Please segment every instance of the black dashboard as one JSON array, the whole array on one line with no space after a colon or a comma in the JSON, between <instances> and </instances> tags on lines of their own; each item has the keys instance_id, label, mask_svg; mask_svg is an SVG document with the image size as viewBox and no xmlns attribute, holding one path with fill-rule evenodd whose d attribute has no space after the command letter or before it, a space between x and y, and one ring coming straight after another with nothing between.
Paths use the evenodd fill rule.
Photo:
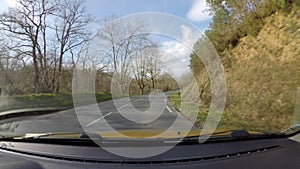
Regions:
<instances>
[{"instance_id":1,"label":"black dashboard","mask_svg":"<svg viewBox=\"0 0 300 169\"><path fill-rule=\"evenodd\" d=\"M0 142L0 169L83 169L132 169L136 168L151 169L236 169L300 169L300 143L286 138L278 138L276 139L270 139L252 140L228 142L211 143L197 144L179 145L164 153L150 158L138 159L125 158L110 153L99 147L85 146L77 146L50 144L33 143L23 142Z\"/></svg>"}]
</instances>

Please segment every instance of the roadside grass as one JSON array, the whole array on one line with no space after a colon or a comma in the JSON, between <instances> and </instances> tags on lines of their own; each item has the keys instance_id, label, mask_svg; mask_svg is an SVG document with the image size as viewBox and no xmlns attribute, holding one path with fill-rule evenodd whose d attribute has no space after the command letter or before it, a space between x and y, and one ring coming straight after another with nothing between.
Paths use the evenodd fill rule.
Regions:
<instances>
[{"instance_id":1,"label":"roadside grass","mask_svg":"<svg viewBox=\"0 0 300 169\"><path fill-rule=\"evenodd\" d=\"M181 108L181 96L180 91L179 93L175 93L170 95L169 98L170 102L173 104L176 109L180 110Z\"/></svg>"},{"instance_id":2,"label":"roadside grass","mask_svg":"<svg viewBox=\"0 0 300 169\"><path fill-rule=\"evenodd\" d=\"M261 118L257 118L256 120L247 115L248 111L235 113L229 111L226 107L220 121L218 124L217 129L220 130L248 130L252 131L271 132L279 132L283 130L285 126L278 124L278 120L284 121L285 123L289 123L289 119L279 119L275 115L265 114L265 119ZM209 108L207 107L203 107L199 106L199 112L196 112L196 114L189 114L183 113L187 117L197 116L197 118L195 124L199 129L202 129L209 113ZM176 93L169 96L169 98L170 102L174 105L176 109L181 110L181 97L180 93Z\"/></svg>"},{"instance_id":3,"label":"roadside grass","mask_svg":"<svg viewBox=\"0 0 300 169\"><path fill-rule=\"evenodd\" d=\"M7 97L0 97L0 112L9 110L18 109L28 108L49 107L65 107L72 108L74 107L72 93L60 93L56 94L48 93L44 93L42 94L36 94L22 95ZM95 94L96 101L99 102L107 101L112 99L112 95L109 93L104 93L100 92ZM77 94L80 95L76 98L82 98L81 106L89 103L92 103L87 100L85 100L86 96L90 96L90 94Z\"/></svg>"},{"instance_id":4,"label":"roadside grass","mask_svg":"<svg viewBox=\"0 0 300 169\"><path fill-rule=\"evenodd\" d=\"M183 103L182 104L181 98L181 94L179 93L174 93L169 96L169 100L180 113L181 111L182 115L183 115L190 120L193 121L197 118L196 121L196 126L200 127L199 124L200 126L199 120L203 118L200 118L199 114L203 114L204 113L199 113L198 110L199 108L199 111L203 111L205 110L204 108L200 109L198 103L195 103L187 101Z\"/></svg>"}]
</instances>

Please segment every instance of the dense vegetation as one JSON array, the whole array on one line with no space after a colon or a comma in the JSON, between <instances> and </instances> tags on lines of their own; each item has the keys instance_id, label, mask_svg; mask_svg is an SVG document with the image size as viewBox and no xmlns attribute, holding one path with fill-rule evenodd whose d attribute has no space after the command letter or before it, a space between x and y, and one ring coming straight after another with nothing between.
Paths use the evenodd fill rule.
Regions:
<instances>
[{"instance_id":1,"label":"dense vegetation","mask_svg":"<svg viewBox=\"0 0 300 169\"><path fill-rule=\"evenodd\" d=\"M227 99L225 111L219 127L228 129L235 128L241 128L272 131L279 131L290 126L293 114L296 110L296 95L300 82L300 52L299 48L300 40L300 2L291 0L287 1L265 1L249 0L245 1L223 0L208 1L213 18L209 28L206 32L208 39L212 42L220 56L225 68L227 83ZM210 86L208 76L202 63L198 56L194 52L191 56L191 69L197 77L198 84L202 101L202 106L199 118L198 125L201 126L206 118L207 111L210 101ZM195 46L194 50L205 55L201 49L204 39L200 39ZM176 101L176 94L172 98Z\"/></svg>"}]
</instances>

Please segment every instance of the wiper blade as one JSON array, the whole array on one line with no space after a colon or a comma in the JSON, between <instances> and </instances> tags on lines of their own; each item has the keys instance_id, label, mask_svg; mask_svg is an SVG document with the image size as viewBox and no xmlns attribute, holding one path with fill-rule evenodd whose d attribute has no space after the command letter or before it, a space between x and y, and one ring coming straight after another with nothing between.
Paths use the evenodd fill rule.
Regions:
<instances>
[{"instance_id":1,"label":"wiper blade","mask_svg":"<svg viewBox=\"0 0 300 169\"><path fill-rule=\"evenodd\" d=\"M268 138L278 137L287 136L283 133L268 133L256 132L252 132L245 130L226 130L228 131L217 132L210 134L203 135L197 136L187 137L183 138L181 142L186 143L200 142L205 141L203 142L216 141L236 140L238 139L249 139Z\"/></svg>"},{"instance_id":2,"label":"wiper blade","mask_svg":"<svg viewBox=\"0 0 300 169\"><path fill-rule=\"evenodd\" d=\"M43 107L39 108L32 108L22 109L12 110L1 112L0 113L0 120L6 119L8 118L12 118L25 116L30 115L40 115L53 113L70 109L70 107Z\"/></svg>"},{"instance_id":3,"label":"wiper blade","mask_svg":"<svg viewBox=\"0 0 300 169\"><path fill-rule=\"evenodd\" d=\"M98 134L94 133L91 135L90 133L88 137L87 134L78 132L70 132L66 133L40 133L30 134L26 134L22 136L16 136L1 138L0 141L20 142L33 143L53 144L63 145L67 145L86 146L98 146L94 143L94 139L96 139L97 138L92 138L90 137L94 135L100 138L101 138Z\"/></svg>"},{"instance_id":4,"label":"wiper blade","mask_svg":"<svg viewBox=\"0 0 300 169\"><path fill-rule=\"evenodd\" d=\"M118 143L143 143L141 144L150 143L158 143L162 144L173 143L183 144L188 143L193 143L191 144L197 143L223 141L229 141L243 139L249 139L280 138L287 137L287 133L269 133L257 132L242 130L228 130L226 131L216 132L209 134L205 134L194 136L190 136L182 138L118 138L102 137L100 133L92 133L78 132L56 133L42 133L24 134L26 135L10 138L14 140L26 141L30 141L63 140L72 140L85 141L98 140L102 143L109 143L113 144Z\"/></svg>"},{"instance_id":5,"label":"wiper blade","mask_svg":"<svg viewBox=\"0 0 300 169\"><path fill-rule=\"evenodd\" d=\"M296 135L300 133L300 124L296 124L294 125L282 132L283 133L288 134L286 135L292 136Z\"/></svg>"},{"instance_id":6,"label":"wiper blade","mask_svg":"<svg viewBox=\"0 0 300 169\"><path fill-rule=\"evenodd\" d=\"M102 138L100 134L94 133L87 133L81 132L83 133L49 133L31 134L27 134L21 137L15 137L11 139L10 140L21 142L39 143L56 144L76 145L83 146L98 146L98 144L109 145L109 146L113 145L122 146L146 146L163 145L167 143L164 139L160 138L144 138L146 139L138 138L106 138ZM97 144L93 141L97 140Z\"/></svg>"},{"instance_id":7,"label":"wiper blade","mask_svg":"<svg viewBox=\"0 0 300 169\"><path fill-rule=\"evenodd\" d=\"M26 134L22 136L14 137L14 139L24 139L22 140L29 139L45 139L43 138L49 139L53 138L58 139L69 139L67 138L74 139L85 139L90 137L91 136L95 136L100 137L99 135L94 133L90 134L89 132L89 134L82 132L63 132L59 133L56 132L52 133L26 133Z\"/></svg>"},{"instance_id":8,"label":"wiper blade","mask_svg":"<svg viewBox=\"0 0 300 169\"><path fill-rule=\"evenodd\" d=\"M28 133L30 134L26 134L23 136L18 138L17 136L15 139L38 139L44 137L50 136L56 134L54 133L43 133L33 134L35 133L32 134Z\"/></svg>"}]
</instances>

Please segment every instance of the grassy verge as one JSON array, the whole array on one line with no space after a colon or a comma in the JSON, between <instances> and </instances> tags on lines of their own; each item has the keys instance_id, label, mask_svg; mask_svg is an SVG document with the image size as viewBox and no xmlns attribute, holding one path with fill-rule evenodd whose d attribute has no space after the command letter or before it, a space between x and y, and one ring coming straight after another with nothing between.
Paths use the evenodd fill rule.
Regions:
<instances>
[{"instance_id":1,"label":"grassy verge","mask_svg":"<svg viewBox=\"0 0 300 169\"><path fill-rule=\"evenodd\" d=\"M0 97L0 111L3 111L15 109L29 108L46 107L68 107L72 108L74 106L73 102L73 98L71 93L63 93L55 94L48 93L44 94L36 94L24 95L8 97ZM96 100L97 102L101 102L105 101L110 100L112 99L112 95L109 93L97 93L95 94ZM83 99L83 104L85 103Z\"/></svg>"},{"instance_id":2,"label":"grassy verge","mask_svg":"<svg viewBox=\"0 0 300 169\"><path fill-rule=\"evenodd\" d=\"M171 94L169 97L170 102L174 105L174 107L178 109L179 111L181 108L181 97L180 93L174 93L176 94Z\"/></svg>"},{"instance_id":3,"label":"grassy verge","mask_svg":"<svg viewBox=\"0 0 300 169\"><path fill-rule=\"evenodd\" d=\"M224 130L243 130L241 129L248 130L256 131L269 132L278 132L285 128L283 127L278 125L277 123L273 122L266 123L266 122L260 119L258 119L254 121L247 117L247 114L239 113L235 113L229 112L226 108L219 123L217 129ZM209 112L209 108L200 107L198 112L196 116L197 116L196 123L195 123L197 127L202 128L206 120L207 116ZM180 93L176 93L169 96L170 101L179 111L181 108L181 97ZM190 115L188 114L184 114L188 117ZM268 114L264 115L267 116Z\"/></svg>"}]
</instances>

